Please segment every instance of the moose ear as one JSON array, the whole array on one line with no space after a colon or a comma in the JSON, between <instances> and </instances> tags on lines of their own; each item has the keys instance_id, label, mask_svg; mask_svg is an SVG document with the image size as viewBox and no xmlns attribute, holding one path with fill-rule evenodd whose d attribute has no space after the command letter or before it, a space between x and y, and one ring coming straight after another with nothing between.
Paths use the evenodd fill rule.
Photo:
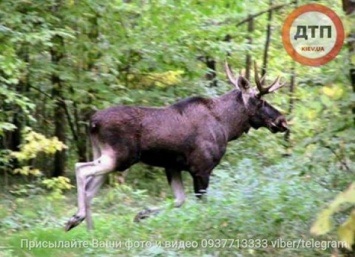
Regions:
<instances>
[{"instance_id":1,"label":"moose ear","mask_svg":"<svg viewBox=\"0 0 355 257\"><path fill-rule=\"evenodd\" d=\"M243 76L239 76L238 83L238 87L241 91L242 93L242 97L244 105L247 106L249 105L249 101L251 96L254 95L254 92L250 85L250 82Z\"/></svg>"},{"instance_id":2,"label":"moose ear","mask_svg":"<svg viewBox=\"0 0 355 257\"><path fill-rule=\"evenodd\" d=\"M250 96L254 94L253 90L250 88L250 84L248 80L244 77L243 72L237 77L236 77L228 64L227 60L225 63L225 70L230 83L232 84L238 89L242 92L242 96L244 105L246 106L248 105Z\"/></svg>"},{"instance_id":3,"label":"moose ear","mask_svg":"<svg viewBox=\"0 0 355 257\"><path fill-rule=\"evenodd\" d=\"M243 92L241 93L245 93L248 94L250 90L250 83L245 77L241 76L239 76L238 83L238 88Z\"/></svg>"}]
</instances>

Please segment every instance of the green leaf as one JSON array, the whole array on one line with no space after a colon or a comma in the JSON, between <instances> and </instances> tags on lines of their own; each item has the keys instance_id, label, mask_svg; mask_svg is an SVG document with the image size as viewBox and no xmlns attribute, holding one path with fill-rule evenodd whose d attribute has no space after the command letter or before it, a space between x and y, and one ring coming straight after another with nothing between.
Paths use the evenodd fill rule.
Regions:
<instances>
[{"instance_id":1,"label":"green leaf","mask_svg":"<svg viewBox=\"0 0 355 257\"><path fill-rule=\"evenodd\" d=\"M331 230L331 216L335 213L339 211L342 204L349 203L355 204L355 183L352 183L347 190L338 194L336 198L330 203L328 207L319 214L314 224L313 224L310 232L315 235L323 235L327 233ZM340 232L345 238L350 240L348 233L353 227L353 221L351 217L340 230Z\"/></svg>"},{"instance_id":2,"label":"green leaf","mask_svg":"<svg viewBox=\"0 0 355 257\"><path fill-rule=\"evenodd\" d=\"M333 213L332 210L328 209L324 210L318 215L318 216L315 223L312 226L310 232L315 235L323 235L327 233L331 230L332 226L331 225L331 217Z\"/></svg>"},{"instance_id":3,"label":"green leaf","mask_svg":"<svg viewBox=\"0 0 355 257\"><path fill-rule=\"evenodd\" d=\"M350 250L351 250L351 246L354 244L355 226L355 209L348 218L338 229L338 233L340 240L344 242L346 247Z\"/></svg>"}]
</instances>

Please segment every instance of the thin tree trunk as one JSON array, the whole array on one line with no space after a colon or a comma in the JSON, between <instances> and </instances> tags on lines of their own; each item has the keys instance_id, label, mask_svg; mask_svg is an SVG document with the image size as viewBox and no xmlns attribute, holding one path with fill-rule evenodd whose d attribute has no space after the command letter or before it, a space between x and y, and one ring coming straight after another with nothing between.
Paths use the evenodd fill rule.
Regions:
<instances>
[{"instance_id":1,"label":"thin tree trunk","mask_svg":"<svg viewBox=\"0 0 355 257\"><path fill-rule=\"evenodd\" d=\"M208 70L205 76L206 78L209 82L209 86L212 87L216 87L218 86L216 76L217 78L216 69L216 63L214 59L210 57L206 56L205 59L205 63L208 69Z\"/></svg>"},{"instance_id":2,"label":"thin tree trunk","mask_svg":"<svg viewBox=\"0 0 355 257\"><path fill-rule=\"evenodd\" d=\"M294 107L294 96L296 85L296 62L293 61L292 64L291 69L291 73L289 91L289 102L288 115L289 117L292 116L293 111ZM284 139L286 142L286 154L284 155L288 156L291 155L292 150L291 137L291 130L287 130L285 134L284 135ZM298 0L293 1L295 7L298 7ZM273 0L269 0L271 1Z\"/></svg>"},{"instance_id":3,"label":"thin tree trunk","mask_svg":"<svg viewBox=\"0 0 355 257\"><path fill-rule=\"evenodd\" d=\"M19 151L20 149L19 147L22 142L22 135L21 133L23 128L26 124L26 117L21 110L20 106L11 105L6 108L10 107L13 112L12 120L12 124L16 127L13 131L9 131L5 133L5 148L14 151ZM15 91L20 95L26 94L29 90L29 85L28 78L24 76L15 87ZM24 62L28 63L29 59L28 48L24 46L20 48L17 54ZM18 160L13 158L11 161L11 169L15 169L19 167L19 163Z\"/></svg>"},{"instance_id":4,"label":"thin tree trunk","mask_svg":"<svg viewBox=\"0 0 355 257\"><path fill-rule=\"evenodd\" d=\"M254 21L252 17L251 19L251 15L249 15L248 26L248 39L247 37L249 48L252 44L252 34L254 29L254 25L253 23ZM249 81L250 79L251 68L252 58L250 52L250 50L248 50L246 57L246 72L245 76Z\"/></svg>"},{"instance_id":5,"label":"thin tree trunk","mask_svg":"<svg viewBox=\"0 0 355 257\"><path fill-rule=\"evenodd\" d=\"M75 128L76 128L77 138L76 144L78 157L79 162L86 162L87 160L87 152L86 141L88 137L87 129L85 124L80 124L81 120L88 121L89 119L89 112L86 108L81 110L81 115L79 114L78 109L76 102L73 103L74 114Z\"/></svg>"},{"instance_id":6,"label":"thin tree trunk","mask_svg":"<svg viewBox=\"0 0 355 257\"><path fill-rule=\"evenodd\" d=\"M348 46L350 65L349 74L353 93L355 93L355 65L352 60L354 55L355 55L355 30L353 27L352 30L348 37ZM355 2L351 0L342 0L343 5L343 9L347 16L348 15L354 15L355 9ZM353 106L352 109L353 119L355 125L355 106Z\"/></svg>"},{"instance_id":7,"label":"thin tree trunk","mask_svg":"<svg viewBox=\"0 0 355 257\"><path fill-rule=\"evenodd\" d=\"M292 62L291 73L290 81L289 94L289 101L288 116L291 116L293 112L294 106L294 96L296 80L296 63L294 62ZM284 136L284 138L287 144L286 147L287 147L287 151L286 155L290 155L292 145L291 147L291 143L290 140L291 134L291 130L287 130Z\"/></svg>"},{"instance_id":8,"label":"thin tree trunk","mask_svg":"<svg viewBox=\"0 0 355 257\"><path fill-rule=\"evenodd\" d=\"M273 0L270 0L269 3L270 8L268 12L267 29L265 44L263 58L263 64L261 74L263 76L266 74L268 62L268 54L271 38L272 28L271 30L272 18L272 14L273 10L271 8L273 4ZM265 79L264 79L263 82L267 80Z\"/></svg>"},{"instance_id":9,"label":"thin tree trunk","mask_svg":"<svg viewBox=\"0 0 355 257\"><path fill-rule=\"evenodd\" d=\"M66 143L66 122L65 107L63 101L64 98L63 93L63 83L58 74L54 72L51 77L51 81L53 86L52 93L52 97L55 102L53 118L55 127L55 131L54 134L61 142ZM53 40L54 46L50 49L51 56L51 60L55 67L58 67L59 62L63 57L63 53L62 53L64 45L63 38L59 36L55 36ZM52 173L52 177L64 176L65 172L66 156L66 152L64 149L61 151L57 151L55 154L54 165Z\"/></svg>"},{"instance_id":10,"label":"thin tree trunk","mask_svg":"<svg viewBox=\"0 0 355 257\"><path fill-rule=\"evenodd\" d=\"M10 140L9 149L15 151L19 151L19 145L21 144L22 140L21 132L25 123L26 123L25 118L20 109L20 107L16 106L15 105L15 109L12 122L16 127L16 129L12 131L11 132ZM30 87L29 86L28 79L26 76L24 79L23 77L15 87L16 92L20 94L21 95L28 92ZM18 54L23 61L27 63L29 62L29 56L28 49L26 46L22 46L18 52Z\"/></svg>"},{"instance_id":11,"label":"thin tree trunk","mask_svg":"<svg viewBox=\"0 0 355 257\"><path fill-rule=\"evenodd\" d=\"M351 67L349 71L350 75L351 82L352 86L353 93L355 94L355 68L353 64L352 66L354 67ZM352 109L354 125L355 125L355 106L353 105ZM349 46L351 44L352 46L353 52L355 52L355 41L351 42L349 42ZM353 38L355 38L355 34L353 34ZM349 51L351 51L350 48L349 47Z\"/></svg>"},{"instance_id":12,"label":"thin tree trunk","mask_svg":"<svg viewBox=\"0 0 355 257\"><path fill-rule=\"evenodd\" d=\"M89 154L87 145L88 135L88 131L87 122L90 118L92 111L91 107L89 107L92 100L89 96L80 103L85 103L83 108L78 107L78 102L73 101L73 125L72 129L75 129L75 141L79 162L83 162L88 161ZM97 14L89 20L92 26L88 34L88 36L93 44L97 44L99 36L99 26L98 24L99 14ZM96 61L100 56L102 54L95 52L89 52L90 57L87 64L87 70L90 71L94 70ZM97 92L93 89L88 91L91 95L95 95ZM74 88L71 87L70 90L73 94L75 93Z\"/></svg>"}]
</instances>

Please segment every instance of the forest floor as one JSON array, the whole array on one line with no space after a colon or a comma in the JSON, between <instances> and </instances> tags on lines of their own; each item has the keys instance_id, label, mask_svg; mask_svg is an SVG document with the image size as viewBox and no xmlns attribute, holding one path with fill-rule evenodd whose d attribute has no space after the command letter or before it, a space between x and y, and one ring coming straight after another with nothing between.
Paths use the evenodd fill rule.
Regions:
<instances>
[{"instance_id":1,"label":"forest floor","mask_svg":"<svg viewBox=\"0 0 355 257\"><path fill-rule=\"evenodd\" d=\"M289 161L285 159L282 164L272 165L267 168L250 171L249 166L253 164L253 160L240 161L238 167L232 167L226 162L220 165L212 179L207 198L200 200L195 199L191 191L192 182L187 173L184 178L188 196L185 205L178 209L172 208L173 202L168 184L162 179L142 190L135 189L128 184L108 186L102 189L93 204L93 217L95 228L91 233L86 230L85 222L69 232L64 231L65 221L76 212L76 193L74 188L60 197L55 196L32 185L14 191L3 193L0 198L0 257L21 256L47 257L52 256L70 257L75 256L249 256L296 257L331 256L334 250L325 243L335 241L337 237L318 238L310 235L309 230L319 212L334 194L307 177L297 175ZM137 223L133 222L134 216L146 207L166 206L166 208L157 215ZM159 195L149 191L149 187L159 189ZM240 172L233 172L237 168Z\"/></svg>"}]
</instances>

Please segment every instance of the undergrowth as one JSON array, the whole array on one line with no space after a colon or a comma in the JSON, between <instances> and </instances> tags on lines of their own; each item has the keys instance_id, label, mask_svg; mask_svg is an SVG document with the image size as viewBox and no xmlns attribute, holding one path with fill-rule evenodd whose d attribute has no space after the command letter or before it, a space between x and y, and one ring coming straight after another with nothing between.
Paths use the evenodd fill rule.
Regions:
<instances>
[{"instance_id":1,"label":"undergrowth","mask_svg":"<svg viewBox=\"0 0 355 257\"><path fill-rule=\"evenodd\" d=\"M324 187L309 175L302 175L302 157L282 158L278 163L263 167L252 159L244 158L233 165L226 161L222 162L214 172L208 194L203 200L195 199L191 191L192 184L188 174L183 174L188 198L184 206L178 209L172 208L173 199L167 184L162 176L156 182L139 189L129 183L121 185L107 186L103 188L93 203L93 215L95 230L91 232L86 231L85 223L67 233L63 229L65 222L76 210L76 195L73 189L60 198L54 198L45 191L31 189L30 193L20 196L7 193L2 196L0 202L0 235L2 239L0 256L161 256L291 256L331 256L333 249L322 249L315 247L287 247L272 245L278 240L296 242L300 240L337 240L332 234L325 238L313 238L309 233L309 229L317 214L334 195L333 191ZM144 208L159 207L165 206L159 214L138 223L133 223L133 217ZM58 248L48 248L57 244ZM160 191L155 186L159 185Z\"/></svg>"}]
</instances>

